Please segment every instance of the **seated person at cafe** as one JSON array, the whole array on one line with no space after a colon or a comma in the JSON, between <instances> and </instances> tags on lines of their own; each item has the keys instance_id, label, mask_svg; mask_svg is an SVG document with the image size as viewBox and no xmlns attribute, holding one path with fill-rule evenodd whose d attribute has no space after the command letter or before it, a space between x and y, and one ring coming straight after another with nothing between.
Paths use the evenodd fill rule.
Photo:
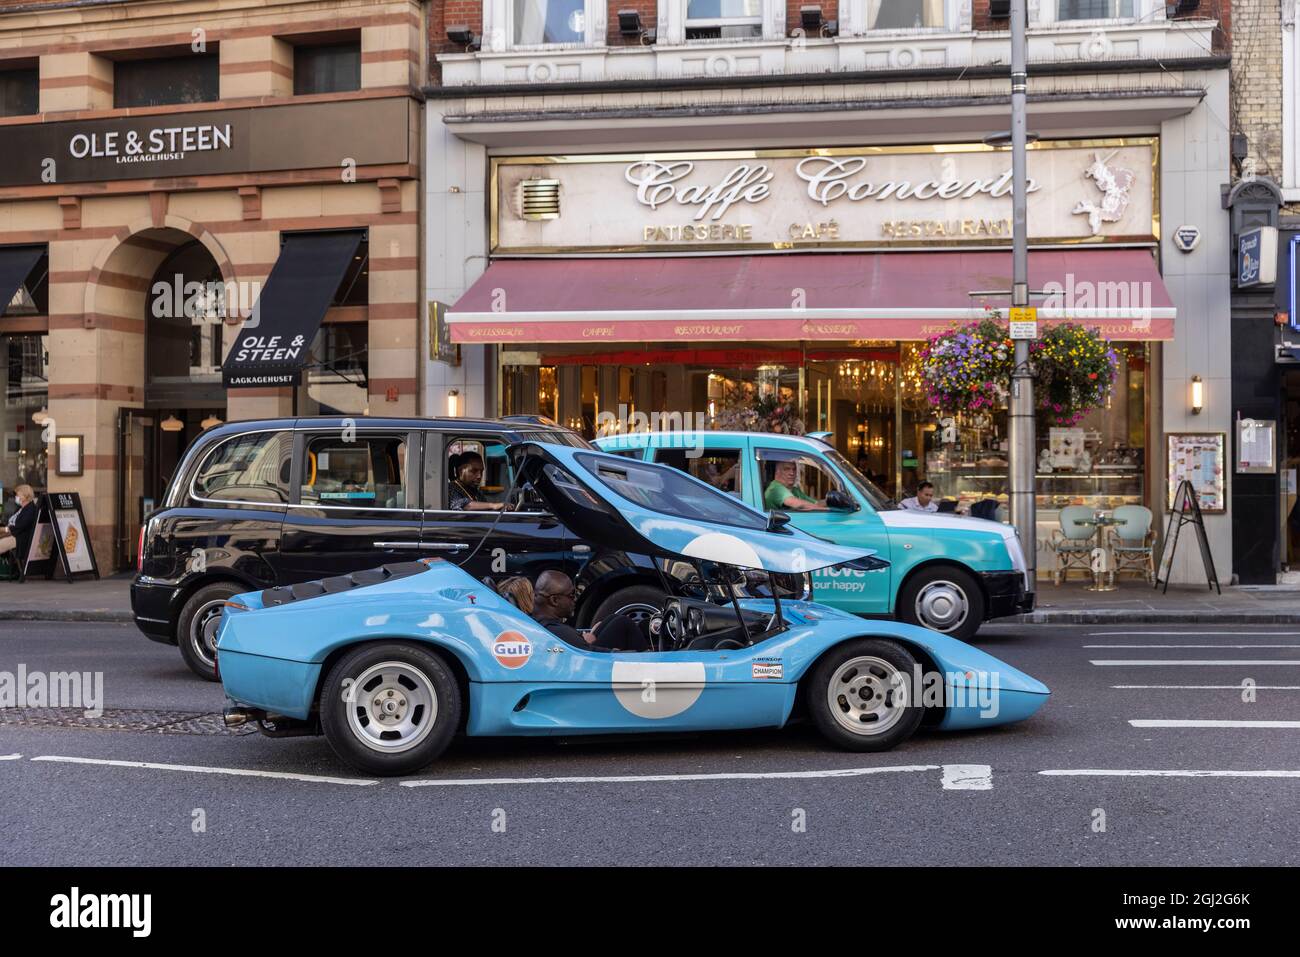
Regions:
<instances>
[{"instance_id":1,"label":"seated person at cafe","mask_svg":"<svg viewBox=\"0 0 1300 957\"><path fill-rule=\"evenodd\" d=\"M917 487L916 495L902 500L899 504L901 509L931 512L939 512L939 505L934 500L934 485L927 481L923 481Z\"/></svg>"},{"instance_id":2,"label":"seated person at cafe","mask_svg":"<svg viewBox=\"0 0 1300 957\"><path fill-rule=\"evenodd\" d=\"M20 547L28 543L36 523L38 509L34 500L34 491L29 484L20 484L15 489L15 501L17 508L8 519L4 527L0 531L0 555L16 549L19 555L23 553Z\"/></svg>"},{"instance_id":3,"label":"seated person at cafe","mask_svg":"<svg viewBox=\"0 0 1300 957\"><path fill-rule=\"evenodd\" d=\"M808 495L797 485L797 469L795 461L781 461L776 464L774 477L764 491L764 507L769 510L826 510L825 500L818 500Z\"/></svg>"},{"instance_id":4,"label":"seated person at cafe","mask_svg":"<svg viewBox=\"0 0 1300 957\"><path fill-rule=\"evenodd\" d=\"M537 622L570 645L595 651L649 651L647 639L637 624L631 619L622 615L614 615L595 624L592 629L580 632L567 623L574 613L575 591L573 580L566 574L556 570L546 570L539 576L533 590L534 606L531 614Z\"/></svg>"},{"instance_id":5,"label":"seated person at cafe","mask_svg":"<svg viewBox=\"0 0 1300 957\"><path fill-rule=\"evenodd\" d=\"M455 510L501 510L505 507L504 503L487 501L481 489L481 484L484 473L484 461L477 452L468 451L452 456L449 461L450 471L452 478L449 485L448 508Z\"/></svg>"}]
</instances>

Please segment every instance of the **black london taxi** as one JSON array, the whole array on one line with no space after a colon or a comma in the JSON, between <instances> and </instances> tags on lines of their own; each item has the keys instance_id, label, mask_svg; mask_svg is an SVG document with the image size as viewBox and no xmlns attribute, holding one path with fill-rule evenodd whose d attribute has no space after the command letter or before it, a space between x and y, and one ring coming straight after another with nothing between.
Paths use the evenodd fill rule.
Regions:
<instances>
[{"instance_id":1,"label":"black london taxi","mask_svg":"<svg viewBox=\"0 0 1300 957\"><path fill-rule=\"evenodd\" d=\"M161 505L141 530L138 571L130 592L136 625L152 640L177 645L187 665L200 677L216 680L214 640L224 603L236 594L348 574L390 563L439 556L462 566L476 578L535 577L546 569L561 569L575 579L579 627L618 612L644 618L657 610L667 588L676 591L692 578L691 569L657 569L647 557L592 549L565 528L527 486L515 489L505 449L521 441L591 447L580 435L536 416L498 419L323 417L234 422L215 427L198 436L183 456ZM461 481L466 461L471 465L467 481Z\"/></svg>"}]
</instances>

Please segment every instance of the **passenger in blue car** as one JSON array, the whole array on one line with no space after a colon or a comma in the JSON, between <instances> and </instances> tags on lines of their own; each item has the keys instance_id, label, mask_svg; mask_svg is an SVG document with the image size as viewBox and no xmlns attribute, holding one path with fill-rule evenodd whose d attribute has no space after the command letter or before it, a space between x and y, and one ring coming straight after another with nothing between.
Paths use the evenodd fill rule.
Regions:
<instances>
[{"instance_id":1,"label":"passenger in blue car","mask_svg":"<svg viewBox=\"0 0 1300 957\"><path fill-rule=\"evenodd\" d=\"M580 632L567 623L574 613L575 590L573 581L566 573L549 569L540 575L534 588L534 601L532 615L537 622L570 645L599 652L622 651L640 652L649 650L647 638L633 620L621 615L614 615L595 624L590 630Z\"/></svg>"}]
</instances>

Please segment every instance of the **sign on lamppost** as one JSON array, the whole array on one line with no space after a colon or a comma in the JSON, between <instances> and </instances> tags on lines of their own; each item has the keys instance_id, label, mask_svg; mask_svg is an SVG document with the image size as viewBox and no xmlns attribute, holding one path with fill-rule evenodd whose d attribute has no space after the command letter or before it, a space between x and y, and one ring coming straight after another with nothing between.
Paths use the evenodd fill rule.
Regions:
<instances>
[{"instance_id":1,"label":"sign on lamppost","mask_svg":"<svg viewBox=\"0 0 1300 957\"><path fill-rule=\"evenodd\" d=\"M1014 307L1009 310L1010 337L1014 340L1036 340L1038 336L1037 307Z\"/></svg>"}]
</instances>

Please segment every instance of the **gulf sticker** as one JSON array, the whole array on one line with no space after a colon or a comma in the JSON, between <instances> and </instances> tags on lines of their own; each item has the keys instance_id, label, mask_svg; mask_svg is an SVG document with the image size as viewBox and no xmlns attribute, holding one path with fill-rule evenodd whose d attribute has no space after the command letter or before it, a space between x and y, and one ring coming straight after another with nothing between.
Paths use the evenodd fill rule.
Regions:
<instances>
[{"instance_id":1,"label":"gulf sticker","mask_svg":"<svg viewBox=\"0 0 1300 957\"><path fill-rule=\"evenodd\" d=\"M499 634L494 640L491 647L492 653L496 660L504 667L510 669L517 669L529 662L533 649L531 642L521 633L514 631L506 631Z\"/></svg>"}]
</instances>

